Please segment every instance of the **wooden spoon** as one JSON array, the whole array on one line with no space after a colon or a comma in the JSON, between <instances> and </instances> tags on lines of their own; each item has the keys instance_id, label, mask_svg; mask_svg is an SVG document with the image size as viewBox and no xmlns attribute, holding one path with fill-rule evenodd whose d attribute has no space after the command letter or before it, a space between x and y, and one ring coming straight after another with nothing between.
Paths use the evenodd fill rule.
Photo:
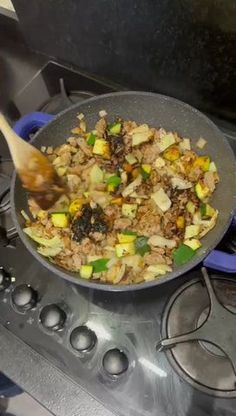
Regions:
<instances>
[{"instance_id":1,"label":"wooden spoon","mask_svg":"<svg viewBox=\"0 0 236 416\"><path fill-rule=\"evenodd\" d=\"M8 144L14 164L24 187L28 190L39 206L43 209L47 209L51 207L65 191L65 188L55 170L53 166L45 155L44 155L36 148L19 137L12 129L3 115L0 112L0 129L4 136Z\"/></svg>"}]
</instances>

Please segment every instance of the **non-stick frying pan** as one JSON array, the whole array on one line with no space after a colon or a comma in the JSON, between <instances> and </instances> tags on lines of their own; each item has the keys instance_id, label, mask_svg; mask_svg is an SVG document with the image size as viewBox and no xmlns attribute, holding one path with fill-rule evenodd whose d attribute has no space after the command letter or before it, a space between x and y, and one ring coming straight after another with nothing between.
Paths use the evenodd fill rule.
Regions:
<instances>
[{"instance_id":1,"label":"non-stick frying pan","mask_svg":"<svg viewBox=\"0 0 236 416\"><path fill-rule=\"evenodd\" d=\"M197 110L186 104L175 99L158 94L143 92L122 92L103 95L89 99L62 112L36 134L33 140L34 145L40 149L42 145L55 146L62 144L71 134L71 129L77 125L76 115L81 112L85 115L88 129L93 129L98 117L99 110L107 110L108 118L111 122L118 116L127 120L134 120L140 123L145 123L156 127L161 126L167 130L176 131L182 136L192 138L193 148L200 136L207 140L207 144L203 150L195 149L202 154L208 154L215 162L219 172L220 180L213 198L212 205L219 210L219 216L216 227L203 238L201 247L194 258L182 267L174 267L172 272L161 278L148 282L127 286L102 284L92 280L88 281L80 278L78 273L68 272L50 262L47 258L43 257L37 252L35 243L25 235L22 230L24 223L21 213L22 208L27 212L27 196L17 176L13 177L11 193L11 198L13 217L20 237L27 248L37 259L40 263L58 276L76 284L102 290L123 291L145 288L161 284L172 279L176 278L191 269L203 260L208 254L219 242L229 226L233 216L235 199L235 160L232 150L223 135L211 121Z\"/></svg>"}]
</instances>

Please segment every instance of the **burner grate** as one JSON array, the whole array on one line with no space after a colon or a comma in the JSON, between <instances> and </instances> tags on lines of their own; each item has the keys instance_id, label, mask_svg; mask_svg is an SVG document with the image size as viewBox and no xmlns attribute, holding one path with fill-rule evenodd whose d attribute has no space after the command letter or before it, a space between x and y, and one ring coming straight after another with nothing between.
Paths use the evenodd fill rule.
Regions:
<instances>
[{"instance_id":1,"label":"burner grate","mask_svg":"<svg viewBox=\"0 0 236 416\"><path fill-rule=\"evenodd\" d=\"M215 396L236 397L236 345L235 330L236 316L235 312L236 308L236 286L234 281L228 279L218 280L214 283L214 288L205 268L202 269L205 286L202 285L200 280L186 284L178 290L171 299L165 311L163 322L163 332L165 337L158 343L157 348L160 351L167 351L168 356L172 364L179 374L196 387Z\"/></svg>"}]
</instances>

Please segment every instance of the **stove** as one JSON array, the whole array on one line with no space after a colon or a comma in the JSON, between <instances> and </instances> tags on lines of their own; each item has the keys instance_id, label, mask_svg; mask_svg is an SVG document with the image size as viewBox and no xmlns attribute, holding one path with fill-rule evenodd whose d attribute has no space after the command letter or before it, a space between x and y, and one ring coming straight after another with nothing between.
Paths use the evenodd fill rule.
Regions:
<instances>
[{"instance_id":1,"label":"stove","mask_svg":"<svg viewBox=\"0 0 236 416\"><path fill-rule=\"evenodd\" d=\"M115 415L128 416L231 416L236 415L236 288L235 273L228 274L198 267L186 275L159 287L132 293L105 293L75 286L64 281L44 268L33 258L20 241L12 222L9 198L9 188L13 167L8 151L3 140L0 140L0 319L0 329L6 329L59 370L64 378L69 377L73 382L100 402ZM42 110L54 114L70 105L93 95L117 90L114 86L98 81L50 61L27 85L10 104L15 111L8 115L11 121L29 112ZM236 229L232 227L221 242L219 249L231 254L236 252ZM226 132L235 152L236 138L233 132Z\"/></svg>"}]
</instances>

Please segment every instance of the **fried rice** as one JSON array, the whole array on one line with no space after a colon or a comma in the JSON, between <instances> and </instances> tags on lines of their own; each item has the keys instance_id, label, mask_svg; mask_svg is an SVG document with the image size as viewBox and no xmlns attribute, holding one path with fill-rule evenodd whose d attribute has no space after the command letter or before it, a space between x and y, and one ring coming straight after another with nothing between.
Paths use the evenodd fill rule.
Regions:
<instances>
[{"instance_id":1,"label":"fried rice","mask_svg":"<svg viewBox=\"0 0 236 416\"><path fill-rule=\"evenodd\" d=\"M191 260L201 246L201 238L215 226L219 212L211 206L209 202L219 181L216 165L209 155L199 156L189 138L181 137L175 132L168 132L162 128L151 127L146 124L139 125L135 121L118 119L108 124L106 112L101 112L93 131L87 131L86 122L83 114L78 115L77 126L71 130L71 136L59 147L44 146L40 149L51 161L66 187L67 193L60 198L50 210L43 211L31 197L28 201L30 216L24 212L25 224L24 232L38 244L37 249L40 254L62 268L76 273L84 279L94 279L104 283L121 284L132 284L154 279L172 271L173 264L182 265Z\"/></svg>"}]
</instances>

